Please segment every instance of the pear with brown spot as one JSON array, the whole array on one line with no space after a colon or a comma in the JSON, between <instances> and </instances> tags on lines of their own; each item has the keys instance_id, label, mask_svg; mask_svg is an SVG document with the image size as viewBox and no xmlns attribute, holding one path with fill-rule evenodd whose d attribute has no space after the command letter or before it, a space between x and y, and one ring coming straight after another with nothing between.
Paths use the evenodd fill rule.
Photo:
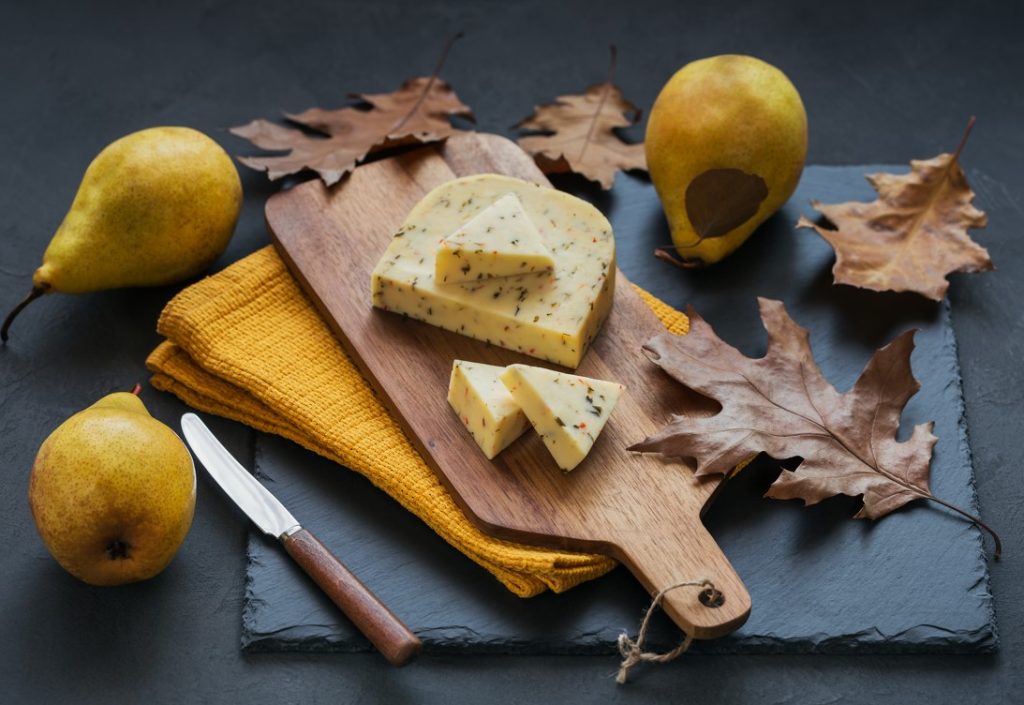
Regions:
<instances>
[{"instance_id":1,"label":"pear with brown spot","mask_svg":"<svg viewBox=\"0 0 1024 705\"><path fill-rule=\"evenodd\" d=\"M136 393L121 392L109 395L65 421L42 443L32 468L28 497L36 527L47 549L66 571L92 585L116 585L148 579L160 573L171 561L189 531L195 507L196 481L192 459L185 445L171 429L151 416Z\"/></svg>"},{"instance_id":2,"label":"pear with brown spot","mask_svg":"<svg viewBox=\"0 0 1024 705\"><path fill-rule=\"evenodd\" d=\"M646 160L651 178L666 214L674 247L656 251L657 256L685 268L715 263L732 253L793 194L802 172L807 149L807 116L798 91L781 70L752 56L724 55L691 62L678 71L665 85L651 109L645 139Z\"/></svg>"}]
</instances>

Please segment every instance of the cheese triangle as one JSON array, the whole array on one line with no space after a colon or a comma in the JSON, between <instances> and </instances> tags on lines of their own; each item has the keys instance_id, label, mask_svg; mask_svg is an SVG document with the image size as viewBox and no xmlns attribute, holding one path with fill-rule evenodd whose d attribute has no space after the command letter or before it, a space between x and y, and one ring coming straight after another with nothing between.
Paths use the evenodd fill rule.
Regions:
<instances>
[{"instance_id":1,"label":"cheese triangle","mask_svg":"<svg viewBox=\"0 0 1024 705\"><path fill-rule=\"evenodd\" d=\"M448 394L448 401L488 459L493 458L522 434L529 426L528 420L499 378L506 368L490 365L454 360Z\"/></svg>"},{"instance_id":2,"label":"cheese triangle","mask_svg":"<svg viewBox=\"0 0 1024 705\"><path fill-rule=\"evenodd\" d=\"M496 277L506 277L554 270L554 260L546 247L538 230L514 193L507 193L444 239L438 247L435 263L435 281L440 284L461 283Z\"/></svg>"},{"instance_id":3,"label":"cheese triangle","mask_svg":"<svg viewBox=\"0 0 1024 705\"><path fill-rule=\"evenodd\" d=\"M501 381L539 434L559 467L565 471L574 469L588 454L624 390L624 385L526 365L510 365L501 376Z\"/></svg>"}]
</instances>

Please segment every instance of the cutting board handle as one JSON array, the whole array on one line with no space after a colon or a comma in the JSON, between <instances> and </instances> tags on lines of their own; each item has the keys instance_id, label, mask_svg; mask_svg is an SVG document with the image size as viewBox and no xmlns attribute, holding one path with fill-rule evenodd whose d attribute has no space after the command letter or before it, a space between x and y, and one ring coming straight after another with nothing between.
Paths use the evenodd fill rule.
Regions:
<instances>
[{"instance_id":1,"label":"cutting board handle","mask_svg":"<svg viewBox=\"0 0 1024 705\"><path fill-rule=\"evenodd\" d=\"M709 639L723 636L740 627L749 616L751 601L745 586L711 535L701 526L688 525L683 532L663 524L627 534L631 538L619 546L619 557L653 597L666 588L680 583L710 580L719 594L715 600L709 600L704 587L685 586L666 592L660 606L685 633L697 639Z\"/></svg>"}]
</instances>

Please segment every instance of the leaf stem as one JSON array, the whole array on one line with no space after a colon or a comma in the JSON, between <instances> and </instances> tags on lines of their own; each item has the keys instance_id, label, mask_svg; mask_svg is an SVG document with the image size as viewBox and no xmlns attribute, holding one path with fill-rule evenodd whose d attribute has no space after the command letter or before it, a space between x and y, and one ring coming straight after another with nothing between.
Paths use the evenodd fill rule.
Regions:
<instances>
[{"instance_id":1,"label":"leaf stem","mask_svg":"<svg viewBox=\"0 0 1024 705\"><path fill-rule=\"evenodd\" d=\"M930 492L908 481L905 481L877 464L873 464L868 462L858 454L840 438L824 426L820 426L827 433L863 464L884 476L887 480L916 494L921 498L932 501L957 513L989 534L994 542L994 549L993 556L995 560L1000 560L1002 553L1002 543L998 533L979 518L952 504L939 498Z\"/></svg>"},{"instance_id":2,"label":"leaf stem","mask_svg":"<svg viewBox=\"0 0 1024 705\"><path fill-rule=\"evenodd\" d=\"M929 492L922 492L918 489L922 497L938 504L957 513L988 533L992 538L994 542L994 549L993 556L996 561L1001 560L1002 550L1002 542L997 532L984 522L980 518L969 513L950 503L935 496Z\"/></svg>"},{"instance_id":3,"label":"leaf stem","mask_svg":"<svg viewBox=\"0 0 1024 705\"><path fill-rule=\"evenodd\" d=\"M841 438L824 425L824 418L821 424L817 424L849 453L866 466L885 477L887 480L916 494L921 498L929 500L941 505L957 513L988 533L993 538L994 544L993 556L995 560L1000 560L1002 552L1002 543L998 534L988 525L978 517L969 513L950 503L937 497L929 491L901 478L885 469L871 458L873 462L869 462L863 458Z\"/></svg>"},{"instance_id":4,"label":"leaf stem","mask_svg":"<svg viewBox=\"0 0 1024 705\"><path fill-rule=\"evenodd\" d=\"M997 532L979 518L952 504L939 498L930 492L908 481L905 481L876 464L869 463L858 454L825 426L820 427L863 464L884 476L887 480L916 494L921 498L934 502L955 512L988 533L994 541L993 557L997 561L1001 559L1002 551L1002 542Z\"/></svg>"},{"instance_id":5,"label":"leaf stem","mask_svg":"<svg viewBox=\"0 0 1024 705\"><path fill-rule=\"evenodd\" d=\"M976 116L971 115L957 148L956 149L953 156L953 161L958 161L961 153L965 146L969 136L976 121Z\"/></svg>"},{"instance_id":6,"label":"leaf stem","mask_svg":"<svg viewBox=\"0 0 1024 705\"><path fill-rule=\"evenodd\" d=\"M617 49L615 44L609 44L610 55L607 79L598 104L592 119L586 136L584 140L579 154L578 161L582 161L587 148L591 143L597 124L598 117L601 115L609 93L613 87L613 83L614 75L617 63Z\"/></svg>"},{"instance_id":7,"label":"leaf stem","mask_svg":"<svg viewBox=\"0 0 1024 705\"><path fill-rule=\"evenodd\" d=\"M450 37L444 46L438 61L424 89L417 100L408 113L404 116L389 130L389 134L392 134L403 126L420 108L436 82L451 50L456 41L460 39L464 36L464 32L460 31Z\"/></svg>"}]
</instances>

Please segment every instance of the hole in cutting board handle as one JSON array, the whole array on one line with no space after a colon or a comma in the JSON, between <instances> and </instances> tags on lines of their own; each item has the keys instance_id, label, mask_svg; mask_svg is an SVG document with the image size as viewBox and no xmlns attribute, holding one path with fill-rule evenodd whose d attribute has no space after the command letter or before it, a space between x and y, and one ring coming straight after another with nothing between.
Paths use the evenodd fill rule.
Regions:
<instances>
[{"instance_id":1,"label":"hole in cutting board handle","mask_svg":"<svg viewBox=\"0 0 1024 705\"><path fill-rule=\"evenodd\" d=\"M717 608L723 605L725 601L725 597L722 591L709 587L699 593L698 600L705 606L711 608Z\"/></svg>"}]
</instances>

